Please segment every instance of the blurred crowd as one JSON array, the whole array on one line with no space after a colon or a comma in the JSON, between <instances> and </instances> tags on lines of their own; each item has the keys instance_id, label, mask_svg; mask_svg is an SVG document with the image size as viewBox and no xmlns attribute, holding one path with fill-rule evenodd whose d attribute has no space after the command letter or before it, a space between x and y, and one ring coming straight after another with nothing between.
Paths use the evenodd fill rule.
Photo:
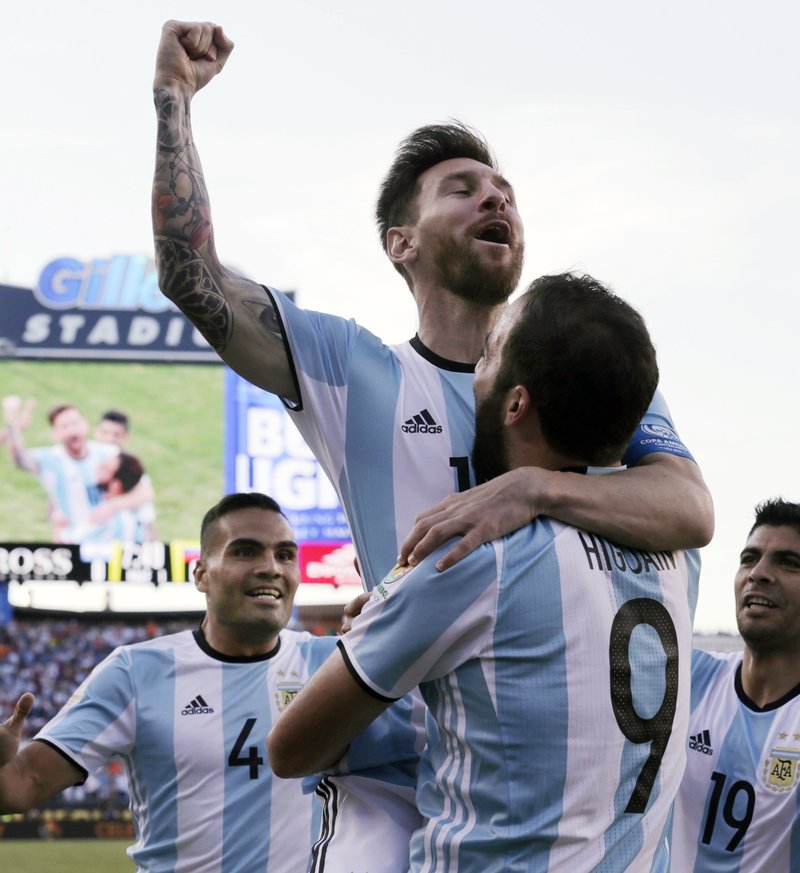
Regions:
<instances>
[{"instance_id":1,"label":"blurred crowd","mask_svg":"<svg viewBox=\"0 0 800 873\"><path fill-rule=\"evenodd\" d=\"M0 626L0 711L10 713L21 693L29 691L35 695L36 702L27 722L27 739L31 738L54 716L92 669L117 646L137 642L197 625L198 618L186 620L149 621L139 624L116 622L92 623L70 619L15 620ZM106 768L90 776L84 784L67 790L60 799L68 804L107 803L115 807L126 807L128 802L125 770L120 761L114 760Z\"/></svg>"}]
</instances>

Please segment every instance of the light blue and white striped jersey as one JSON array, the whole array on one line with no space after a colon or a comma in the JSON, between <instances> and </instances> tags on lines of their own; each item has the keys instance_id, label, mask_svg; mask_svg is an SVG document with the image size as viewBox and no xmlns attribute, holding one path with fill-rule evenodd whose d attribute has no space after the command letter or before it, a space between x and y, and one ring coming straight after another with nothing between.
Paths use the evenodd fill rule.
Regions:
<instances>
[{"instance_id":1,"label":"light blue and white striped jersey","mask_svg":"<svg viewBox=\"0 0 800 873\"><path fill-rule=\"evenodd\" d=\"M686 758L692 618L696 601L699 560L698 552L641 552L618 547L597 536L548 519L540 519L504 538L481 547L454 567L439 574L433 564L447 548L446 544L414 569L380 582L351 631L338 643L354 675L371 694L393 700L419 683L438 730L430 732L425 774L420 780L417 801L428 824L412 838L412 870L457 873L569 873L667 870L665 828Z\"/></svg>"},{"instance_id":2,"label":"light blue and white striped jersey","mask_svg":"<svg viewBox=\"0 0 800 873\"><path fill-rule=\"evenodd\" d=\"M79 459L72 458L61 444L30 449L29 453L37 464L37 477L54 505L67 517L70 527L86 526L91 509L100 502L101 494L97 484L99 467L102 461L118 453L120 449L115 445L88 440L86 457Z\"/></svg>"},{"instance_id":3,"label":"light blue and white striped jersey","mask_svg":"<svg viewBox=\"0 0 800 873\"><path fill-rule=\"evenodd\" d=\"M671 840L672 870L681 873L796 873L800 868L800 686L762 711L743 692L740 675L742 654L693 651L691 709L686 770L675 805Z\"/></svg>"},{"instance_id":4,"label":"light blue and white striped jersey","mask_svg":"<svg viewBox=\"0 0 800 873\"><path fill-rule=\"evenodd\" d=\"M88 774L117 754L128 770L131 807L138 841L127 851L141 873L304 873L308 868L311 846L320 828L314 795L304 795L300 780L282 780L271 774L265 739L274 721L335 646L335 638L283 630L278 648L265 657L230 658L211 650L200 631L188 631L118 648L94 670L63 709L35 738L56 748Z\"/></svg>"},{"instance_id":5,"label":"light blue and white striped jersey","mask_svg":"<svg viewBox=\"0 0 800 873\"><path fill-rule=\"evenodd\" d=\"M301 400L296 404L286 404L296 425L333 484L346 515L359 558L363 582L368 591L390 570L416 515L456 491L463 491L475 484L470 458L474 434L473 366L446 361L427 349L418 339L390 347L354 321L299 308L278 291L267 289L276 304ZM657 393L623 460L631 466L653 451L692 457L674 431L664 399Z\"/></svg>"}]
</instances>

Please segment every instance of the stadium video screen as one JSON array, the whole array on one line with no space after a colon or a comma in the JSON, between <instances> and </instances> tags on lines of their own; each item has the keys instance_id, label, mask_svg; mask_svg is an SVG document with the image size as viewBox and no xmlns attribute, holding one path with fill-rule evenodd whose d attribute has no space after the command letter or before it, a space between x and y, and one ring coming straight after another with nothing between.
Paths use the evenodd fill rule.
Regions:
<instances>
[{"instance_id":1,"label":"stadium video screen","mask_svg":"<svg viewBox=\"0 0 800 873\"><path fill-rule=\"evenodd\" d=\"M88 423L88 439L101 442L108 438L97 427L103 415L111 409L125 414L129 422L127 439L118 448L139 460L152 483L154 498L154 530L157 540L197 539L201 508L210 507L223 493L223 396L224 368L217 365L193 364L109 363L105 362L2 360L0 364L0 382L3 398L14 396L20 398L23 416L28 410L30 422L23 432L26 448L56 445L47 412L63 404L73 404ZM3 473L0 477L0 542L55 542L53 514L46 492L34 474L17 468L12 460L7 435L0 450Z\"/></svg>"},{"instance_id":2,"label":"stadium video screen","mask_svg":"<svg viewBox=\"0 0 800 873\"><path fill-rule=\"evenodd\" d=\"M195 329L158 291L154 264L142 255L115 255L89 261L58 257L45 266L34 288L0 285L6 305L0 317L0 397L4 409L0 429L0 501L0 582L44 580L166 582L187 581L198 552L199 526L204 512L227 492L262 491L278 499L300 542L301 579L333 585L358 583L346 521L334 491L278 399L251 386L224 366ZM6 421L14 421L22 442L12 437ZM69 406L50 422L54 409Z\"/></svg>"}]
</instances>

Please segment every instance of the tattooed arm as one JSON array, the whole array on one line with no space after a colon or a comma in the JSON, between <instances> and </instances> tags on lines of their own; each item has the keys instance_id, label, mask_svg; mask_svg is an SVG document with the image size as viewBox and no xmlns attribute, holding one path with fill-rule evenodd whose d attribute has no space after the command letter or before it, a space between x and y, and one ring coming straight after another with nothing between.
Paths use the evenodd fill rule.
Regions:
<instances>
[{"instance_id":1,"label":"tattooed arm","mask_svg":"<svg viewBox=\"0 0 800 873\"><path fill-rule=\"evenodd\" d=\"M222 70L234 47L220 27L210 23L187 23L168 21L163 28L155 66L154 97L158 119L158 133L152 209L156 258L161 290L193 323L223 360L243 377L262 388L292 400L298 398L282 336L273 305L261 286L231 272L220 263L215 248L208 193L191 129L190 104L194 95Z\"/></svg>"}]
</instances>

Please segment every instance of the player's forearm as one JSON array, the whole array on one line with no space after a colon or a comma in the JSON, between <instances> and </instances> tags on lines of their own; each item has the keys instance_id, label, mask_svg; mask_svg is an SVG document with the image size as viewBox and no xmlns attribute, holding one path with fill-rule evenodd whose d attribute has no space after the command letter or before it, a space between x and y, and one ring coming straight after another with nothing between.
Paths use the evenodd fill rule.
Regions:
<instances>
[{"instance_id":1,"label":"player's forearm","mask_svg":"<svg viewBox=\"0 0 800 873\"><path fill-rule=\"evenodd\" d=\"M35 461L26 448L22 435L21 429L15 423L9 423L7 429L9 440L9 449L12 460L17 467L28 472L35 473L37 469Z\"/></svg>"},{"instance_id":2,"label":"player's forearm","mask_svg":"<svg viewBox=\"0 0 800 873\"><path fill-rule=\"evenodd\" d=\"M158 138L152 209L156 260L161 291L184 313L227 364L244 378L261 388L292 400L298 399L295 382L284 345L283 333L271 300L262 287L227 270L221 265L215 249L209 199L198 154L192 139L188 91L178 86L156 87L154 96L158 119Z\"/></svg>"},{"instance_id":3,"label":"player's forearm","mask_svg":"<svg viewBox=\"0 0 800 873\"><path fill-rule=\"evenodd\" d=\"M155 497L154 489L148 480L140 480L131 490L125 493L109 498L106 502L114 506L115 511L126 509L134 510L139 508L145 504L153 501Z\"/></svg>"},{"instance_id":4,"label":"player's forearm","mask_svg":"<svg viewBox=\"0 0 800 873\"><path fill-rule=\"evenodd\" d=\"M330 768L343 756L353 738L383 712L389 704L366 694L351 676L340 653L334 652L309 681L279 718L268 735L268 751L273 772L283 778L306 776Z\"/></svg>"},{"instance_id":5,"label":"player's forearm","mask_svg":"<svg viewBox=\"0 0 800 873\"><path fill-rule=\"evenodd\" d=\"M190 97L186 89L175 86L154 88L154 99L158 120L156 164L153 191L152 213L156 260L161 290L197 327L216 351L221 352L227 344L230 320L220 314L227 307L222 290L223 271L214 248L209 199L199 157L192 137L190 111Z\"/></svg>"},{"instance_id":6,"label":"player's forearm","mask_svg":"<svg viewBox=\"0 0 800 873\"><path fill-rule=\"evenodd\" d=\"M47 748L43 750L35 748L42 745L36 741L27 747L10 762L0 769L0 815L24 812L48 799L79 780L79 773L55 752ZM32 769L28 764L30 758L46 760L49 769Z\"/></svg>"},{"instance_id":7,"label":"player's forearm","mask_svg":"<svg viewBox=\"0 0 800 873\"><path fill-rule=\"evenodd\" d=\"M552 473L548 475L547 486L539 496L536 504L540 513L597 533L623 545L654 550L697 548L706 545L713 535L714 521L713 502L697 465L687 459L664 455L652 455L645 459L636 467L615 474L586 476L572 473Z\"/></svg>"}]
</instances>

